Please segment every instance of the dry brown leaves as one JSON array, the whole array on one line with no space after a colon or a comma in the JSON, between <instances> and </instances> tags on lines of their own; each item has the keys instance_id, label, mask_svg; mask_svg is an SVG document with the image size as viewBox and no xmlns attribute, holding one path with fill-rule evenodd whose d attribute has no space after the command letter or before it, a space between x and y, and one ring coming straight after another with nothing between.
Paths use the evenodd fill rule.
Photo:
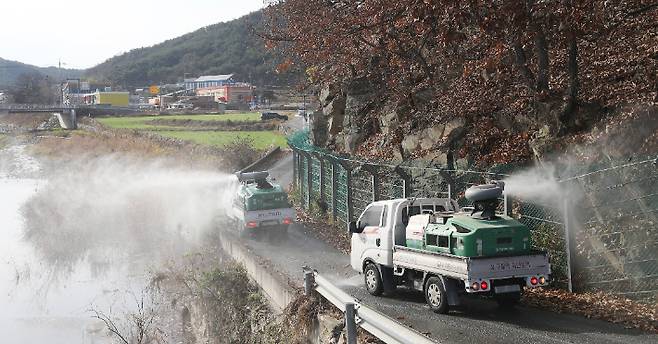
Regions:
<instances>
[{"instance_id":1,"label":"dry brown leaves","mask_svg":"<svg viewBox=\"0 0 658 344\"><path fill-rule=\"evenodd\" d=\"M347 235L347 231L340 228L335 225L328 224L328 222L321 219L314 218L305 212L303 209L297 208L297 220L304 225L305 232L320 240L321 240L328 244L332 247L346 254L349 254L351 246L350 240Z\"/></svg>"},{"instance_id":2,"label":"dry brown leaves","mask_svg":"<svg viewBox=\"0 0 658 344\"><path fill-rule=\"evenodd\" d=\"M634 328L658 334L658 304L645 304L599 292L571 293L563 290L531 289L525 292L522 302L527 305L556 312L580 315L588 318L602 320L623 325L627 328Z\"/></svg>"}]
</instances>

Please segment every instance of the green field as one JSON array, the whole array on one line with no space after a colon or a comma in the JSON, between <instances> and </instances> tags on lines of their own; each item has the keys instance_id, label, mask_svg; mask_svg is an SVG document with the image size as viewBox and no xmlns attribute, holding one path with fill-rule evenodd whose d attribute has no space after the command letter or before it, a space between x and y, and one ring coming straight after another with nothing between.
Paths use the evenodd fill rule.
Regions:
<instances>
[{"instance_id":1,"label":"green field","mask_svg":"<svg viewBox=\"0 0 658 344\"><path fill-rule=\"evenodd\" d=\"M254 148L259 149L266 149L273 145L283 147L287 145L286 140L282 133L275 131L251 131L189 130L189 128L149 124L149 122L158 119L171 119L201 121L235 121L256 122L260 121L260 113L233 113L221 115L212 114L194 115L173 115L151 116L127 117L110 117L98 118L97 120L108 127L120 129L132 129L151 132L155 134L167 137L190 141L199 144L220 147L225 145L240 137L250 137L254 143Z\"/></svg>"},{"instance_id":2,"label":"green field","mask_svg":"<svg viewBox=\"0 0 658 344\"><path fill-rule=\"evenodd\" d=\"M200 144L220 147L225 145L240 137L248 137L254 140L254 148L259 149L266 149L273 145L283 147L287 146L285 137L280 132L266 131L158 131L153 133L167 137L180 139L194 142Z\"/></svg>"},{"instance_id":3,"label":"green field","mask_svg":"<svg viewBox=\"0 0 658 344\"><path fill-rule=\"evenodd\" d=\"M104 117L96 119L101 123L112 128L137 129L147 129L162 128L162 126L157 126L147 123L150 121L158 119L206 121L241 121L256 122L260 120L260 113L231 113L222 115L212 114L190 115L164 115L148 116L126 117Z\"/></svg>"}]
</instances>

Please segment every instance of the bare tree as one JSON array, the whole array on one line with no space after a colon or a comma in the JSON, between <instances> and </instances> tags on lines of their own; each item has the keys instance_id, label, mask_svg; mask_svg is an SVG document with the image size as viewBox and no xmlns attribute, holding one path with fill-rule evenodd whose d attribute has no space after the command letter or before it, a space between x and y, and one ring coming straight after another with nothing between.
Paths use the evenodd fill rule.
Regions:
<instances>
[{"instance_id":1,"label":"bare tree","mask_svg":"<svg viewBox=\"0 0 658 344\"><path fill-rule=\"evenodd\" d=\"M92 317L103 322L105 326L110 333L119 343L128 344L156 344L165 343L164 337L165 337L164 331L159 327L157 322L159 313L156 306L149 305L145 302L146 296L144 292L138 299L135 295L135 300L137 307L135 311L127 313L123 322L112 316L111 308L108 313L103 312L96 309L91 309Z\"/></svg>"},{"instance_id":2,"label":"bare tree","mask_svg":"<svg viewBox=\"0 0 658 344\"><path fill-rule=\"evenodd\" d=\"M54 104L57 100L56 83L47 76L37 72L30 72L19 75L14 86L8 91L11 95L16 103L35 104Z\"/></svg>"}]
</instances>

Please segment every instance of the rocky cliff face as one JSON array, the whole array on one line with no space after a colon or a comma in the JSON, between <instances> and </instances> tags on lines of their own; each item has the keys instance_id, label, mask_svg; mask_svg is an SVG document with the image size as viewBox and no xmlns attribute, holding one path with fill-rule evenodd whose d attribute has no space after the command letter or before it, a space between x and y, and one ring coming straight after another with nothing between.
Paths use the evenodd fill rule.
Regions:
<instances>
[{"instance_id":1,"label":"rocky cliff face","mask_svg":"<svg viewBox=\"0 0 658 344\"><path fill-rule=\"evenodd\" d=\"M586 144L592 146L602 146L601 142L607 142L609 135L633 137L640 143L637 152L651 152L651 137L656 132L647 129L646 123L653 128L658 119L648 120L647 116L657 113L657 107L652 104L618 109L607 109L582 103L579 114L567 127L560 119L564 104L560 101L534 101L530 111L523 115L505 113L505 109L478 118L462 117L457 114L441 121L427 118L420 109L432 100L417 93L403 99L389 100L379 97L377 90L362 79L341 84L324 85L319 94L320 107L313 115L311 137L315 145L339 152L373 159L400 162L414 160L417 165L462 169L473 167L485 167L501 163L522 162L542 158L565 149L567 144ZM626 123L618 129L610 129L621 123ZM593 149L589 149L590 154L596 154Z\"/></svg>"},{"instance_id":2,"label":"rocky cliff face","mask_svg":"<svg viewBox=\"0 0 658 344\"><path fill-rule=\"evenodd\" d=\"M311 134L312 142L317 146L352 155L370 155L374 153L376 157L399 162L421 157L431 165L454 166L458 163L464 167L468 165L468 160L457 157L469 125L466 119L458 117L444 123L433 123L426 125L415 123L413 116L415 111L408 103L400 101L388 101L381 99L366 81L358 80L347 83L327 85L322 88L319 95L320 107L313 115ZM422 97L415 97L416 107Z\"/></svg>"},{"instance_id":3,"label":"rocky cliff face","mask_svg":"<svg viewBox=\"0 0 658 344\"><path fill-rule=\"evenodd\" d=\"M375 93L369 90L367 82L361 81L355 81L342 85L328 85L322 88L319 96L321 109L314 114L311 136L315 145L332 149L341 152L354 153L358 147L371 132L368 128L363 126L364 119L372 108L375 101Z\"/></svg>"}]
</instances>

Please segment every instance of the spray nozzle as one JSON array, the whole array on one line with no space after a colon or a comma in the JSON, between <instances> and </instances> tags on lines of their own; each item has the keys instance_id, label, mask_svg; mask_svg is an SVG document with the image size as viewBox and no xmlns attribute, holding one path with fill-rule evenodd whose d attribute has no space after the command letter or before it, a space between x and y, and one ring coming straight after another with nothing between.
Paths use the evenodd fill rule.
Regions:
<instances>
[{"instance_id":1,"label":"spray nozzle","mask_svg":"<svg viewBox=\"0 0 658 344\"><path fill-rule=\"evenodd\" d=\"M496 186L502 190L504 190L505 186L505 182L503 181L498 180L498 181L493 180L492 182L491 180L491 183L496 185Z\"/></svg>"}]
</instances>

